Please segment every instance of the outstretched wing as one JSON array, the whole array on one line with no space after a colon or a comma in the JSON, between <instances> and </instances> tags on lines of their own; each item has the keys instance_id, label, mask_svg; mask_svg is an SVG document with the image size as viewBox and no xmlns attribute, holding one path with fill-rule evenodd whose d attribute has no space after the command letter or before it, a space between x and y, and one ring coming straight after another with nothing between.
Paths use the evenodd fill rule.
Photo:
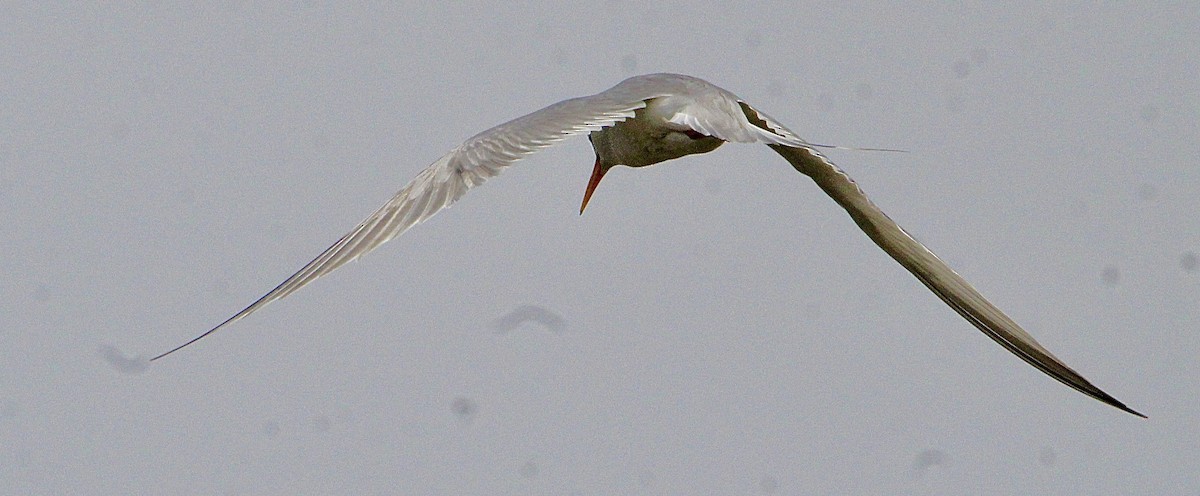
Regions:
<instances>
[{"instance_id":1,"label":"outstretched wing","mask_svg":"<svg viewBox=\"0 0 1200 496\"><path fill-rule=\"evenodd\" d=\"M204 333L183 344L152 359L156 360L185 347L281 298L285 297L320 277L369 252L457 201L468 190L483 183L517 161L535 152L555 144L568 137L601 129L634 116L635 111L646 106L646 100L669 94L673 89L667 82L644 78L633 78L595 95L566 100L479 133L429 166L381 207L297 272L246 308Z\"/></svg>"},{"instance_id":2,"label":"outstretched wing","mask_svg":"<svg viewBox=\"0 0 1200 496\"><path fill-rule=\"evenodd\" d=\"M849 176L812 148L770 144L771 148L782 156L797 170L813 179L821 189L846 210L859 227L878 245L959 314L989 337L1022 359L1053 378L1093 398L1139 417L1145 417L1095 386L1044 348L1015 322L989 301L938 257L906 232L874 204ZM786 137L795 137L794 133L743 102L742 108L752 124Z\"/></svg>"}]
</instances>

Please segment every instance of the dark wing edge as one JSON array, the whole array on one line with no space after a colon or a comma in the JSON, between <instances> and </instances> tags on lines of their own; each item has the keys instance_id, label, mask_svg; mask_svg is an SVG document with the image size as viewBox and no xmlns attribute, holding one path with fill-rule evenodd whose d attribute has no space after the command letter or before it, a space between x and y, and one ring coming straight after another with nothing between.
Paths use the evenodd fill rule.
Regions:
<instances>
[{"instance_id":1,"label":"dark wing edge","mask_svg":"<svg viewBox=\"0 0 1200 496\"><path fill-rule=\"evenodd\" d=\"M1119 409L1142 418L1146 417L1095 386L1044 348L1014 321L980 294L976 289L921 243L911 236L874 204L850 177L818 152L810 148L768 144L770 148L779 154L801 173L811 178L821 189L844 209L869 238L959 314L990 338L1037 369L1079 392ZM743 102L741 106L752 124L786 136L792 133Z\"/></svg>"}]
</instances>

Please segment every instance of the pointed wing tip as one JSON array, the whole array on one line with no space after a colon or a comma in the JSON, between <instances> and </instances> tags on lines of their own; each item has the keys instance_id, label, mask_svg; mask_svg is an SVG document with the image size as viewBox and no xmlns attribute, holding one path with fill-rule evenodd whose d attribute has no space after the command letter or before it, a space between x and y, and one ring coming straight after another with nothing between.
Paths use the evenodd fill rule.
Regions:
<instances>
[{"instance_id":1,"label":"pointed wing tip","mask_svg":"<svg viewBox=\"0 0 1200 496\"><path fill-rule=\"evenodd\" d=\"M1091 398L1097 400L1103 404L1113 407L1117 410L1131 414L1136 417L1147 418L1144 413L1134 410L1119 400L1104 392L1090 383L1086 384L1087 388L1078 387L1074 384L1067 383L1080 392L1085 394Z\"/></svg>"},{"instance_id":2,"label":"pointed wing tip","mask_svg":"<svg viewBox=\"0 0 1200 496\"><path fill-rule=\"evenodd\" d=\"M1127 406L1123 403L1110 396L1101 400L1106 403L1123 411L1141 418L1144 419L1148 419L1147 416Z\"/></svg>"},{"instance_id":3,"label":"pointed wing tip","mask_svg":"<svg viewBox=\"0 0 1200 496\"><path fill-rule=\"evenodd\" d=\"M207 335L208 333L202 335L174 348L170 350L160 354L150 359L149 362L154 362L171 354L197 341Z\"/></svg>"}]
</instances>

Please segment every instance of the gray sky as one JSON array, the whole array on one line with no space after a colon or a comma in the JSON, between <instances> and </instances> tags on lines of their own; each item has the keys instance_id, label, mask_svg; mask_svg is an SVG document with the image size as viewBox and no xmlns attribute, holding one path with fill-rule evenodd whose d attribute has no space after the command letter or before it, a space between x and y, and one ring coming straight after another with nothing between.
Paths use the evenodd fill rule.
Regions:
<instances>
[{"instance_id":1,"label":"gray sky","mask_svg":"<svg viewBox=\"0 0 1200 496\"><path fill-rule=\"evenodd\" d=\"M244 5L71 9L7 3L0 7L0 267L0 493L183 494L1195 494L1199 491L1200 337L1200 167L1200 10L1132 6L1009 4L896 9L874 6L601 1L590 3L533 2L504 10L401 3L367 8L313 1L263 9ZM191 338L253 301L342 235L428 164L475 132L567 97L598 92L632 74L663 71L690 73L727 88L816 143L910 149L908 154L839 151L830 153L887 212L1095 384L1151 417L1144 421L1096 402L1044 376L981 335L873 245L832 201L765 147L735 145L644 170L614 169L581 218L576 212L593 160L583 138L534 156L373 254L150 368L143 360Z\"/></svg>"}]
</instances>

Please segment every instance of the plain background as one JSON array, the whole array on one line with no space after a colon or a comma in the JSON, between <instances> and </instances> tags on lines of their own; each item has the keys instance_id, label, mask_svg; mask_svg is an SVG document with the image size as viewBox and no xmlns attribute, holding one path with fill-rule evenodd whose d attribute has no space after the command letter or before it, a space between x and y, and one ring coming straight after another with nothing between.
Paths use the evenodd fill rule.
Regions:
<instances>
[{"instance_id":1,"label":"plain background","mask_svg":"<svg viewBox=\"0 0 1200 496\"><path fill-rule=\"evenodd\" d=\"M1200 8L1184 6L993 3L892 8L870 3L705 3L603 1L488 4L291 2L264 6L232 1L183 6L2 4L0 23L0 494L1197 494L1200 490L1200 262ZM881 206L1075 369L1150 418L1144 421L1096 402L1044 376L981 335L869 242L837 206L765 147L738 145L641 170L614 169L581 218L576 211L594 158L583 137L532 157L382 249L190 348L148 367L144 360L200 333L250 303L351 228L430 162L480 130L562 99L600 91L633 74L663 71L690 73L727 88L816 143L909 149L906 153L830 152Z\"/></svg>"}]
</instances>

